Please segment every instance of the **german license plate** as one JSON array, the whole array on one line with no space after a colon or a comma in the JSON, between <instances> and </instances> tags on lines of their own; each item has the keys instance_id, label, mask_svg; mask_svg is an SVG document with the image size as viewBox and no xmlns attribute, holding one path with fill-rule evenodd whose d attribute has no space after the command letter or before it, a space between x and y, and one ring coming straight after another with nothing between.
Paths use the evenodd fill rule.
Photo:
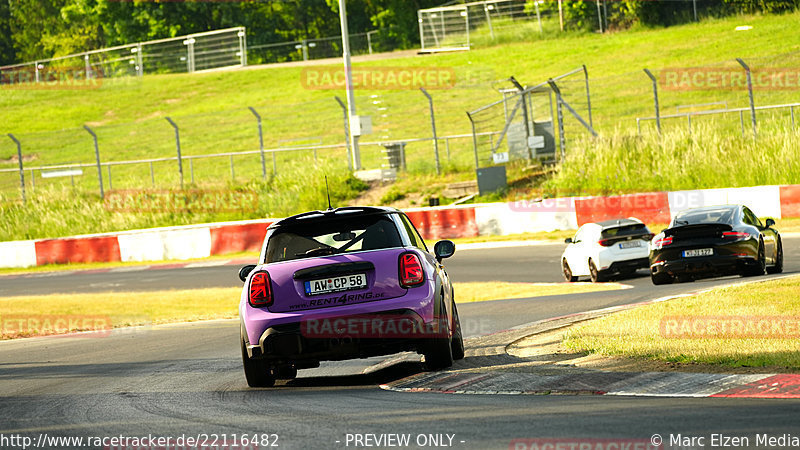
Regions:
<instances>
[{"instance_id":1,"label":"german license plate","mask_svg":"<svg viewBox=\"0 0 800 450\"><path fill-rule=\"evenodd\" d=\"M321 294L366 288L367 286L367 278L365 273L342 276L339 276L307 281L304 283L306 295L317 295Z\"/></svg>"},{"instance_id":2,"label":"german license plate","mask_svg":"<svg viewBox=\"0 0 800 450\"><path fill-rule=\"evenodd\" d=\"M703 249L699 249L685 250L683 253L683 257L692 257L709 256L713 256L713 248L705 248Z\"/></svg>"},{"instance_id":3,"label":"german license plate","mask_svg":"<svg viewBox=\"0 0 800 450\"><path fill-rule=\"evenodd\" d=\"M619 244L619 248L621 249L638 248L642 246L642 245L641 241L637 240L635 241L629 241L623 242Z\"/></svg>"}]
</instances>

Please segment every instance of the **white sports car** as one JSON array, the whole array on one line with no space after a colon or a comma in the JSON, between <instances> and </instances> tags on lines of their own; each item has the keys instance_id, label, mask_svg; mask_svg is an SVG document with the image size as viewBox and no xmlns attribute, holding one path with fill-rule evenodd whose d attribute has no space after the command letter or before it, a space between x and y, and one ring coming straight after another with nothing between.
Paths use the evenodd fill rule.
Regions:
<instances>
[{"instance_id":1,"label":"white sports car","mask_svg":"<svg viewBox=\"0 0 800 450\"><path fill-rule=\"evenodd\" d=\"M615 275L630 276L639 268L649 268L649 243L653 235L644 223L635 218L627 218L585 224L579 228L574 237L565 240L567 247L563 253L561 260L562 271L565 279L569 282L576 282L580 276L589 276L592 282L604 281Z\"/></svg>"}]
</instances>

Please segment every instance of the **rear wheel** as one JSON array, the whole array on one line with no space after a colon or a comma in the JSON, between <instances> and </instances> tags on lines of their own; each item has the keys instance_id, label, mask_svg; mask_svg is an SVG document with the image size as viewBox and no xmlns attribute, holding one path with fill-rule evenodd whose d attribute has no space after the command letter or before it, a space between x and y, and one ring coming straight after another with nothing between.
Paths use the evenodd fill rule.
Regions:
<instances>
[{"instance_id":1,"label":"rear wheel","mask_svg":"<svg viewBox=\"0 0 800 450\"><path fill-rule=\"evenodd\" d=\"M759 241L759 244L756 263L753 267L746 268L742 276L758 276L763 275L766 271L766 264L765 251L763 241Z\"/></svg>"},{"instance_id":2,"label":"rear wheel","mask_svg":"<svg viewBox=\"0 0 800 450\"><path fill-rule=\"evenodd\" d=\"M460 360L464 358L465 354L465 350L460 322L460 318L455 303L453 303L454 327L455 328L451 340L451 348L453 360Z\"/></svg>"},{"instance_id":3,"label":"rear wheel","mask_svg":"<svg viewBox=\"0 0 800 450\"><path fill-rule=\"evenodd\" d=\"M594 262L590 259L588 263L591 281L594 283L601 282L605 281L607 277L600 271L597 268Z\"/></svg>"},{"instance_id":4,"label":"rear wheel","mask_svg":"<svg viewBox=\"0 0 800 450\"><path fill-rule=\"evenodd\" d=\"M441 302L437 319L438 323L436 332L439 336L427 339L424 345L423 355L424 355L427 368L434 371L444 369L452 366L454 360L453 355L452 340L451 336L447 336L449 334L449 322L447 319L446 310ZM443 332L445 337L439 337Z\"/></svg>"},{"instance_id":5,"label":"rear wheel","mask_svg":"<svg viewBox=\"0 0 800 450\"><path fill-rule=\"evenodd\" d=\"M775 264L767 269L767 273L773 274L782 273L783 271L783 266L784 258L782 245L782 241L778 238L777 250L776 255Z\"/></svg>"},{"instance_id":6,"label":"rear wheel","mask_svg":"<svg viewBox=\"0 0 800 450\"><path fill-rule=\"evenodd\" d=\"M249 387L270 387L275 385L275 378L272 373L270 366L261 360L255 360L250 358L247 353L244 335L242 335L240 340L242 353L243 365L245 376Z\"/></svg>"},{"instance_id":7,"label":"rear wheel","mask_svg":"<svg viewBox=\"0 0 800 450\"><path fill-rule=\"evenodd\" d=\"M674 281L672 277L668 274L664 273L651 273L651 280L654 285L661 285L670 284Z\"/></svg>"},{"instance_id":8,"label":"rear wheel","mask_svg":"<svg viewBox=\"0 0 800 450\"><path fill-rule=\"evenodd\" d=\"M567 282L576 282L578 279L578 277L573 275L571 269L568 264L566 258L562 258L562 272L564 277Z\"/></svg>"}]
</instances>

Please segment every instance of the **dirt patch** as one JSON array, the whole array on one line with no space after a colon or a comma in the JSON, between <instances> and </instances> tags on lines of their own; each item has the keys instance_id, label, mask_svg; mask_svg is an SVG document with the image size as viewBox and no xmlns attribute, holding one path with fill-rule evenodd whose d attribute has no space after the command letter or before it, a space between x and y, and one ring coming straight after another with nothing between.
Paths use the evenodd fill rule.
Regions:
<instances>
[{"instance_id":1,"label":"dirt patch","mask_svg":"<svg viewBox=\"0 0 800 450\"><path fill-rule=\"evenodd\" d=\"M23 154L22 157L23 163L34 161L39 159L37 154ZM12 163L17 164L19 159L17 155L13 154L12 156L6 159L0 159L0 163L7 164Z\"/></svg>"},{"instance_id":2,"label":"dirt patch","mask_svg":"<svg viewBox=\"0 0 800 450\"><path fill-rule=\"evenodd\" d=\"M561 343L563 334L569 327L559 329L527 337L508 346L507 352L515 357L544 361L557 365L577 368L618 372L678 372L701 373L769 374L778 373L800 373L800 369L783 367L734 367L711 364L699 363L686 364L639 358L605 356L583 352L575 352L564 347Z\"/></svg>"},{"instance_id":3,"label":"dirt patch","mask_svg":"<svg viewBox=\"0 0 800 450\"><path fill-rule=\"evenodd\" d=\"M350 202L350 206L388 206L403 209L418 206L428 206L421 203L425 200L421 194L417 193L407 193L401 198L391 202L384 204L382 200L395 184L392 182L384 182L375 181L368 182L369 188Z\"/></svg>"}]
</instances>

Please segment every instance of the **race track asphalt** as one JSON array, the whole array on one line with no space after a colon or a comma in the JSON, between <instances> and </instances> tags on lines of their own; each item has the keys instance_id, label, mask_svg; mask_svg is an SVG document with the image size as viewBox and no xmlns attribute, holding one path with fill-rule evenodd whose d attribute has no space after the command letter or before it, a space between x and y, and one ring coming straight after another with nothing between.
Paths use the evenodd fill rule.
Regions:
<instances>
[{"instance_id":1,"label":"race track asphalt","mask_svg":"<svg viewBox=\"0 0 800 450\"><path fill-rule=\"evenodd\" d=\"M318 369L301 371L299 379L268 389L248 389L242 373L238 342L238 323L234 320L123 329L104 337L52 337L0 342L0 448L4 437L32 438L137 436L172 437L206 435L220 444L224 434L230 445L234 435L276 434L279 448L356 448L352 440L356 434L409 433L412 441L453 434L452 448L515 448L515 439L538 438L585 439L643 439L648 442L655 432L668 440L670 435L704 436L708 445L711 433L754 438L756 433L800 435L800 400L570 396L462 395L428 393L400 393L381 390L378 385L424 370L413 358L387 358L326 365ZM598 293L460 304L459 309L468 336L482 335L557 316L688 292L741 280L734 277L655 287L643 272L638 277L622 281L634 288ZM74 274L29 278L0 278L0 294L117 291L239 285L236 267L223 266L210 268L154 270L95 274ZM560 281L558 261L563 245L459 251L446 265L454 281ZM800 273L800 238L786 239L786 273ZM275 436L267 436L266 445L274 442Z\"/></svg>"}]
</instances>

